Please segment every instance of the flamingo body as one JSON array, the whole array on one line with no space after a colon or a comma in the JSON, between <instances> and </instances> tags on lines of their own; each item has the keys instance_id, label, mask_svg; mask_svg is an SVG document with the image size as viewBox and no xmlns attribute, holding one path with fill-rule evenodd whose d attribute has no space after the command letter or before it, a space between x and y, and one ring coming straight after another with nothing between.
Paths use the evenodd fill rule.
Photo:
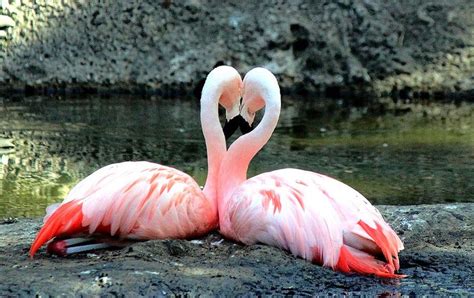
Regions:
<instances>
[{"instance_id":1,"label":"flamingo body","mask_svg":"<svg viewBox=\"0 0 474 298\"><path fill-rule=\"evenodd\" d=\"M223 209L227 210L220 220L220 231L226 236L246 244L263 243L289 250L294 255L325 266L345 272L357 272L388 277L397 277L394 271L399 269L398 253L403 247L401 241L384 220L378 210L372 205L360 193L343 183L327 176L312 172L295 169L281 169L256 176L247 180L237 187ZM385 261L378 260L373 255L385 258Z\"/></svg>"},{"instance_id":2,"label":"flamingo body","mask_svg":"<svg viewBox=\"0 0 474 298\"><path fill-rule=\"evenodd\" d=\"M395 273L399 268L398 252L403 248L403 244L395 233L383 219L380 213L361 194L345 184L334 179L317 173L295 169L284 169L266 173L247 179L248 166L255 155L269 140L277 124L281 106L281 96L277 80L272 73L263 68L256 68L247 73L244 79L243 96L240 111L242 118L251 126L257 110L265 107L265 112L261 121L252 131L238 138L229 148L222 162L219 173L218 206L220 230L225 236L247 244L264 243L288 250L293 254L308 260L342 272L355 272L393 278L404 277Z\"/></svg>"},{"instance_id":3,"label":"flamingo body","mask_svg":"<svg viewBox=\"0 0 474 298\"><path fill-rule=\"evenodd\" d=\"M43 244L55 237L68 237L80 234L95 234L100 233L121 238L140 239L189 238L202 235L217 227L218 223L217 203L216 198L217 176L221 161L226 152L225 136L219 121L218 110L219 103L225 108L228 121L239 113L242 80L239 74L234 68L227 66L220 66L210 72L204 85L201 98L201 122L208 155L208 175L203 191L189 175L173 168L150 162L124 162L109 165L96 171L76 185L70 192L62 203L48 208L43 226L36 237L30 249L31 258Z\"/></svg>"},{"instance_id":4,"label":"flamingo body","mask_svg":"<svg viewBox=\"0 0 474 298\"><path fill-rule=\"evenodd\" d=\"M98 170L87 177L75 186L57 209L45 217L45 223L36 238L30 251L30 255L34 255L37 249L54 237L84 233L88 234L103 233L121 238L138 239L186 238L199 236L217 227L217 211L214 202L207 199L198 185L190 176L176 169L150 162L124 162L109 165Z\"/></svg>"}]
</instances>

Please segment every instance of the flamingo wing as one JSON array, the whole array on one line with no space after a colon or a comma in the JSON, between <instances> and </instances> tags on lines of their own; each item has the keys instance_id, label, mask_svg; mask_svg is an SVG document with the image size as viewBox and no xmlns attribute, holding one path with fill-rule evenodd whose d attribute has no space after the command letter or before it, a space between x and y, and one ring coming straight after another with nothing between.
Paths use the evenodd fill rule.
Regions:
<instances>
[{"instance_id":1,"label":"flamingo wing","mask_svg":"<svg viewBox=\"0 0 474 298\"><path fill-rule=\"evenodd\" d=\"M56 209L46 216L44 224L32 245L30 252L31 257L46 242L55 237L84 233L104 233L122 238L143 239L184 238L196 236L206 233L217 226L217 213L215 205L206 198L195 181L189 175L172 168L149 162L123 162L103 167L84 179L73 188L65 199Z\"/></svg>"},{"instance_id":2,"label":"flamingo wing","mask_svg":"<svg viewBox=\"0 0 474 298\"><path fill-rule=\"evenodd\" d=\"M227 211L221 223L221 228L227 236L248 244L259 242L283 248L302 258L345 272L357 272L387 277L401 277L393 272L398 269L398 251L403 248L401 242L376 209L359 193L343 183L329 177L311 172L294 169L284 169L258 175L246 181L237 188L228 202ZM385 257L385 261L377 259L378 256Z\"/></svg>"}]
</instances>

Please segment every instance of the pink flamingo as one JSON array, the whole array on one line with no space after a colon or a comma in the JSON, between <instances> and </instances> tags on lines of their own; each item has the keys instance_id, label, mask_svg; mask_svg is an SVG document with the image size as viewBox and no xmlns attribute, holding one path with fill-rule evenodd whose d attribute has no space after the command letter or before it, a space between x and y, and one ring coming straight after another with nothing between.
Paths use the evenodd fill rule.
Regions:
<instances>
[{"instance_id":1,"label":"pink flamingo","mask_svg":"<svg viewBox=\"0 0 474 298\"><path fill-rule=\"evenodd\" d=\"M216 228L218 224L217 204L216 200L217 176L221 161L226 151L226 141L219 121L218 110L219 102L226 110L226 116L229 120L239 115L239 110L242 82L240 75L233 67L221 66L210 72L203 87L201 102L201 122L207 148L208 162L208 175L203 191L189 175L173 168L150 162L125 162L108 165L91 174L75 186L60 205L49 208L46 215L43 226L35 238L29 253L31 258L43 244L55 237L65 237L78 234L93 234L98 233L121 238L136 239L188 238L202 235ZM104 247L108 244L85 245L81 247L72 246L84 240L69 239L65 241L53 242L52 250L60 254L64 254ZM226 130L226 134L232 133Z\"/></svg>"},{"instance_id":2,"label":"pink flamingo","mask_svg":"<svg viewBox=\"0 0 474 298\"><path fill-rule=\"evenodd\" d=\"M279 118L280 108L280 93L277 81L271 72L262 68L257 68L250 71L244 78L243 96L241 107L241 116L251 125L256 112L265 106L265 113L262 120L253 131L238 138L229 148L222 162L219 174L218 199L218 208L221 233L226 237L248 244L263 243L289 250L294 255L341 272L357 272L363 274L373 274L380 277L399 278L404 276L395 273L399 268L398 252L403 249L403 244L395 233L384 220L378 210L357 191L337 180L317 173L296 169L283 169L261 174L246 180L247 169L251 160L270 138Z\"/></svg>"}]
</instances>

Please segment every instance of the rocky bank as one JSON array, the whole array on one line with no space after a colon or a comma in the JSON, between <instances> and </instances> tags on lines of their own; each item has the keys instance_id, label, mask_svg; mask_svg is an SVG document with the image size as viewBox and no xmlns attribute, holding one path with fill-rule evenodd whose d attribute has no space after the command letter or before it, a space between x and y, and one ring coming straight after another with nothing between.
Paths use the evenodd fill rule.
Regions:
<instances>
[{"instance_id":1,"label":"rocky bank","mask_svg":"<svg viewBox=\"0 0 474 298\"><path fill-rule=\"evenodd\" d=\"M276 73L284 92L321 93L332 96L342 96L368 92L375 95L391 95L404 98L454 95L462 99L473 99L474 79L474 2L470 0L439 0L426 2L422 0L369 1L355 0L321 1L208 1L198 0L128 1L71 0L63 1L35 0L31 1L7 0L1 2L0 19L0 90L7 94L13 90L38 93L75 92L132 92L158 94L169 96L200 91L200 85L210 69L221 63L233 65L243 73L255 66L264 66Z\"/></svg>"},{"instance_id":2,"label":"rocky bank","mask_svg":"<svg viewBox=\"0 0 474 298\"><path fill-rule=\"evenodd\" d=\"M366 294L371 296L412 295L465 296L474 295L474 204L452 204L446 205L394 206L379 206L386 219L403 239L406 249L400 253L401 273L409 276L401 280L390 280L337 273L294 257L278 249L262 245L244 246L222 239L216 232L204 238L190 241L174 240L140 242L121 249L102 251L62 258L47 255L43 250L32 260L27 257L29 246L40 226L40 219L4 220L0 227L0 296L96 295L157 296L165 295L198 294L235 296L244 294L263 295L277 294L284 295L355 295Z\"/></svg>"}]
</instances>

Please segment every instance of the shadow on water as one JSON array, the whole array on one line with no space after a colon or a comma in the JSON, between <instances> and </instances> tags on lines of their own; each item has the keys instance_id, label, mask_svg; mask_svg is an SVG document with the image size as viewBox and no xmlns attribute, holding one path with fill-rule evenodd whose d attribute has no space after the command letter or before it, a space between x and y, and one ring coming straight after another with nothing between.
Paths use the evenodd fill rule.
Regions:
<instances>
[{"instance_id":1,"label":"shadow on water","mask_svg":"<svg viewBox=\"0 0 474 298\"><path fill-rule=\"evenodd\" d=\"M279 125L270 142L254 160L250 169L250 176L266 171L287 167L307 169L333 176L354 187L376 204L416 204L450 202L473 202L474 184L472 177L474 166L474 105L469 103L451 104L408 104L384 102L364 107L352 106L345 101L309 100L292 99L284 102ZM190 174L203 184L206 176L205 147L199 123L199 107L196 101L169 99L116 97L112 98L95 97L75 99L30 97L18 100L0 99L0 218L10 216L31 217L43 215L46 205L60 201L78 181L99 168L111 163L129 160L147 160L173 166Z\"/></svg>"}]
</instances>

